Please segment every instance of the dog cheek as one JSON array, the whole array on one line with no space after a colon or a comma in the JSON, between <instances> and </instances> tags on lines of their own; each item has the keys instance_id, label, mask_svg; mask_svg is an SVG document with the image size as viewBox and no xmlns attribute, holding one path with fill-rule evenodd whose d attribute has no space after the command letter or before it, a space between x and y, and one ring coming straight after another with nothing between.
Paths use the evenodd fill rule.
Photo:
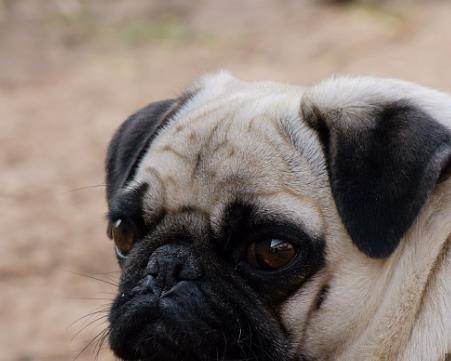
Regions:
<instances>
[{"instance_id":1,"label":"dog cheek","mask_svg":"<svg viewBox=\"0 0 451 361\"><path fill-rule=\"evenodd\" d=\"M288 332L295 343L301 344L305 335L306 329L307 329L312 318L313 317L321 312L321 304L327 296L328 282L327 284L328 277L324 271L323 271L304 284L299 290L291 295L280 307L280 318L283 325Z\"/></svg>"}]
</instances>

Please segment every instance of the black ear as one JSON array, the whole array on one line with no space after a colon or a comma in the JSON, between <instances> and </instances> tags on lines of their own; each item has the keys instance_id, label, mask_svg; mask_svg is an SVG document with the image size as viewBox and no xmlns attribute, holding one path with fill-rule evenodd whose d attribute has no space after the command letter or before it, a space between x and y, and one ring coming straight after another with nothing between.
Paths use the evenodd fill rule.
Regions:
<instances>
[{"instance_id":1,"label":"black ear","mask_svg":"<svg viewBox=\"0 0 451 361\"><path fill-rule=\"evenodd\" d=\"M109 204L116 193L126 185L128 181L132 179L138 165L156 134L157 131L174 112L179 106L179 100L175 99L171 99L152 103L131 116L121 125L114 135L109 145L106 160L106 173L107 199Z\"/></svg>"},{"instance_id":2,"label":"black ear","mask_svg":"<svg viewBox=\"0 0 451 361\"><path fill-rule=\"evenodd\" d=\"M342 221L354 243L359 249L370 257L381 258L389 256L395 249L403 236L413 223L441 175L445 174L450 167L451 155L451 132L422 110L406 101L399 101L390 103L365 105L359 104L355 107L323 110L306 99L301 107L302 115L309 125L317 131L325 152L332 192Z\"/></svg>"}]
</instances>

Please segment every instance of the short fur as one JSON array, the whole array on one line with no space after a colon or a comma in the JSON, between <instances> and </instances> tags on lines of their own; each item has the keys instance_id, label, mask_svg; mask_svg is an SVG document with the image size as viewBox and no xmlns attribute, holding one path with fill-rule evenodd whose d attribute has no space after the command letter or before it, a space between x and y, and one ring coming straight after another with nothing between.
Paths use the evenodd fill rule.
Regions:
<instances>
[{"instance_id":1,"label":"short fur","mask_svg":"<svg viewBox=\"0 0 451 361\"><path fill-rule=\"evenodd\" d=\"M110 343L115 353L123 359L195 360L214 358L261 360L443 360L451 348L451 286L448 277L451 271L451 180L449 173L451 154L451 97L411 83L394 80L344 77L332 78L310 88L266 82L242 82L224 71L198 80L183 98L151 104L125 122L113 138L107 155L107 191L110 225L120 218L139 235L128 257L120 261L123 271L118 295L110 312ZM262 237L285 238L301 249L294 262L282 270L260 272L244 260L248 244Z\"/></svg>"}]
</instances>

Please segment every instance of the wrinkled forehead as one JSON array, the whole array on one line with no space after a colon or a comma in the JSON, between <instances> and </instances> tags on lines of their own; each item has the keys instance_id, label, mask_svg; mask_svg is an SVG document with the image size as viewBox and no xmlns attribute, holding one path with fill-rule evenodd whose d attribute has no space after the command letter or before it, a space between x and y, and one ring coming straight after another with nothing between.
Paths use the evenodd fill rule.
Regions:
<instances>
[{"instance_id":1,"label":"wrinkled forehead","mask_svg":"<svg viewBox=\"0 0 451 361\"><path fill-rule=\"evenodd\" d=\"M320 228L320 211L312 191L312 184L317 184L319 168L312 154L319 149L310 131L299 119L298 112L302 89L285 87L268 83L247 83L231 79L228 84L222 85L222 89L204 87L173 117L155 139L140 163L134 182L130 186L145 183L149 185L143 204L145 212L149 213L162 208L171 213L187 207L197 209L209 215L213 223L220 218L226 205L238 200L249 200L265 212L291 214L293 218L310 218L311 228ZM310 229L316 233L319 229Z\"/></svg>"}]
</instances>

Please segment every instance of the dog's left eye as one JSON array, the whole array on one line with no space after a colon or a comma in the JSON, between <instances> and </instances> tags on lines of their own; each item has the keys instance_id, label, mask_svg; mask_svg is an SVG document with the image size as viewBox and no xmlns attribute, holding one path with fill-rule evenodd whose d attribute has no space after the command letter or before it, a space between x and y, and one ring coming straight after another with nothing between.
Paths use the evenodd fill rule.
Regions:
<instances>
[{"instance_id":1,"label":"dog's left eye","mask_svg":"<svg viewBox=\"0 0 451 361\"><path fill-rule=\"evenodd\" d=\"M278 239L268 239L251 243L247 250L247 262L254 267L265 270L275 270L287 266L294 260L297 255L297 248L290 242Z\"/></svg>"},{"instance_id":2,"label":"dog's left eye","mask_svg":"<svg viewBox=\"0 0 451 361\"><path fill-rule=\"evenodd\" d=\"M124 223L122 219L117 219L111 227L111 236L115 243L117 255L121 258L125 258L130 251L133 245L135 240L135 236L134 232L127 227Z\"/></svg>"}]
</instances>

